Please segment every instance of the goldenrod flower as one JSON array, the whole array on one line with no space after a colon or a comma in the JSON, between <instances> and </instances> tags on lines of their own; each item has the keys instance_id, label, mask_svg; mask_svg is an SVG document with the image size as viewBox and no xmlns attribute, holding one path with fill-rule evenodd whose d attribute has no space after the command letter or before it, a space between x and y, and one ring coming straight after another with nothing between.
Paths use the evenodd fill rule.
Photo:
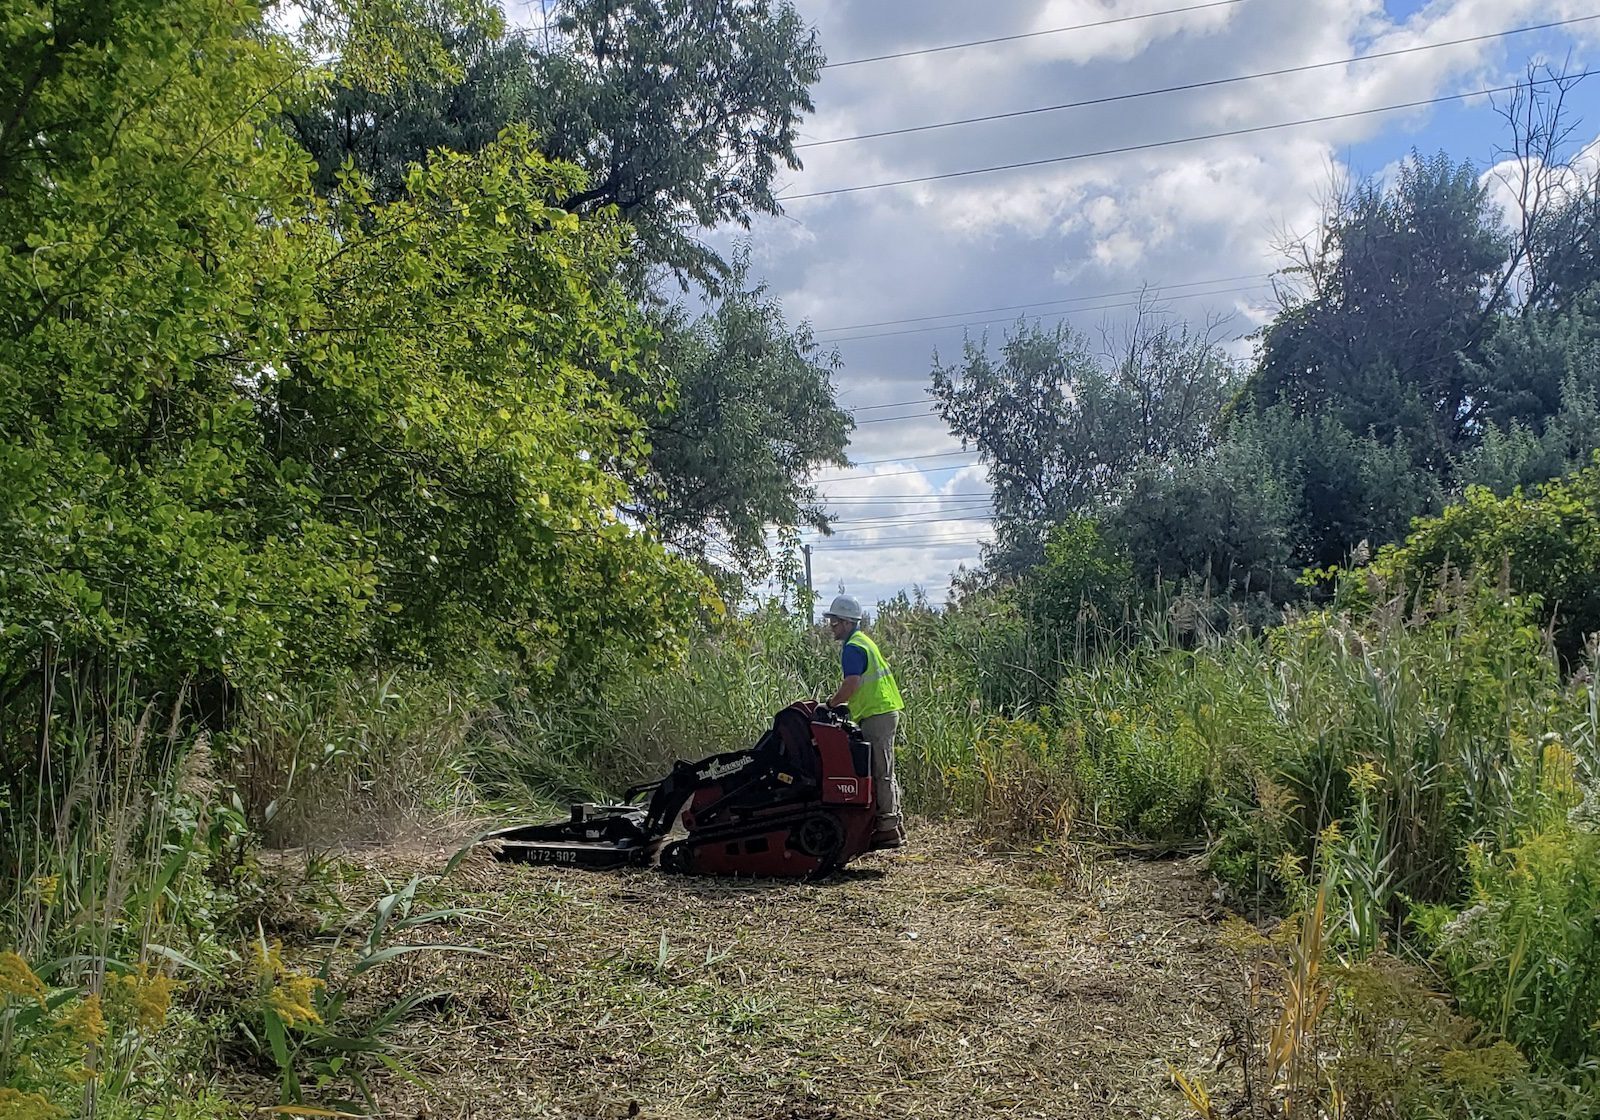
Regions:
<instances>
[{"instance_id":1,"label":"goldenrod flower","mask_svg":"<svg viewBox=\"0 0 1600 1120\"><path fill-rule=\"evenodd\" d=\"M1543 772L1542 785L1547 791L1564 796L1576 795L1578 759L1576 755L1560 741L1559 736L1547 736L1543 751Z\"/></svg>"},{"instance_id":2,"label":"goldenrod flower","mask_svg":"<svg viewBox=\"0 0 1600 1120\"><path fill-rule=\"evenodd\" d=\"M1370 794L1384 783L1384 776L1374 763L1366 760L1354 766L1347 767L1346 772L1349 777L1352 788L1360 794Z\"/></svg>"},{"instance_id":3,"label":"goldenrod flower","mask_svg":"<svg viewBox=\"0 0 1600 1120\"><path fill-rule=\"evenodd\" d=\"M268 1004L282 1019L286 1026L321 1024L322 1019L313 1006L316 994L325 984L319 979L291 972L268 994Z\"/></svg>"},{"instance_id":4,"label":"goldenrod flower","mask_svg":"<svg viewBox=\"0 0 1600 1120\"><path fill-rule=\"evenodd\" d=\"M285 964L282 958L281 943L276 941L268 945L258 940L253 943L252 971L259 989L263 993L266 1006L278 1014L286 1026L321 1024L322 1020L314 1006L316 993L325 986L322 980L299 973Z\"/></svg>"},{"instance_id":5,"label":"goldenrod flower","mask_svg":"<svg viewBox=\"0 0 1600 1120\"><path fill-rule=\"evenodd\" d=\"M281 942L275 941L269 945L259 939L252 941L252 977L258 981L268 981L276 979L284 970L281 952Z\"/></svg>"},{"instance_id":6,"label":"goldenrod flower","mask_svg":"<svg viewBox=\"0 0 1600 1120\"><path fill-rule=\"evenodd\" d=\"M1269 941L1256 927L1236 915L1231 915L1225 919L1219 932L1219 941L1226 948L1240 955L1247 955L1267 945Z\"/></svg>"},{"instance_id":7,"label":"goldenrod flower","mask_svg":"<svg viewBox=\"0 0 1600 1120\"><path fill-rule=\"evenodd\" d=\"M107 1030L99 993L91 993L81 998L72 1008L62 1014L57 1021L57 1028L86 1045L98 1045L104 1041Z\"/></svg>"},{"instance_id":8,"label":"goldenrod flower","mask_svg":"<svg viewBox=\"0 0 1600 1120\"><path fill-rule=\"evenodd\" d=\"M12 996L44 1002L47 989L19 954L10 950L0 952L0 998Z\"/></svg>"},{"instance_id":9,"label":"goldenrod flower","mask_svg":"<svg viewBox=\"0 0 1600 1120\"><path fill-rule=\"evenodd\" d=\"M115 979L131 1000L135 1022L143 1031L154 1032L164 1026L170 1007L172 993L182 986L181 982L158 971L152 973L147 962L140 961L136 972L119 976Z\"/></svg>"},{"instance_id":10,"label":"goldenrod flower","mask_svg":"<svg viewBox=\"0 0 1600 1120\"><path fill-rule=\"evenodd\" d=\"M55 1105L39 1094L22 1092L12 1088L0 1087L0 1120L57 1120L67 1115L66 1110Z\"/></svg>"},{"instance_id":11,"label":"goldenrod flower","mask_svg":"<svg viewBox=\"0 0 1600 1120\"><path fill-rule=\"evenodd\" d=\"M58 873L35 878L35 883L42 904L47 907L53 907L57 901L61 879Z\"/></svg>"},{"instance_id":12,"label":"goldenrod flower","mask_svg":"<svg viewBox=\"0 0 1600 1120\"><path fill-rule=\"evenodd\" d=\"M1274 868L1280 882L1287 884L1298 883L1304 878L1304 870L1300 856L1295 853L1286 851L1280 854Z\"/></svg>"}]
</instances>

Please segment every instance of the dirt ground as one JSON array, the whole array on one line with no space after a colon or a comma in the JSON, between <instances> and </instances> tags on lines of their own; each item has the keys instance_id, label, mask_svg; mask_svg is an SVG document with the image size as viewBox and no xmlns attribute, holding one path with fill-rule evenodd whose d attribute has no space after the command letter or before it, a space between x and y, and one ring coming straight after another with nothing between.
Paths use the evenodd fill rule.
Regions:
<instances>
[{"instance_id":1,"label":"dirt ground","mask_svg":"<svg viewBox=\"0 0 1600 1120\"><path fill-rule=\"evenodd\" d=\"M474 857L452 874L436 904L487 908L495 917L431 931L429 939L480 946L492 954L423 953L407 956L390 979L398 991L449 990L402 1032L425 1086L391 1078L379 1093L389 1116L491 1120L654 1118L806 1120L865 1117L1179 1117L1192 1115L1168 1071L1202 1069L1216 1049L1233 976L1215 943L1219 917L1202 876L1188 863L995 854L961 827L924 825L904 852L868 857L829 882L752 883L503 865Z\"/></svg>"}]
</instances>

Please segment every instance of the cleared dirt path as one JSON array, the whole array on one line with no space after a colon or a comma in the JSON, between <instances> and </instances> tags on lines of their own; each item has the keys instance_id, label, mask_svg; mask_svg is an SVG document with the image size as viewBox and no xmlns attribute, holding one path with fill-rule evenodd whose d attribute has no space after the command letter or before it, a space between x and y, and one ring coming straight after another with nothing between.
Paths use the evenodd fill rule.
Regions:
<instances>
[{"instance_id":1,"label":"cleared dirt path","mask_svg":"<svg viewBox=\"0 0 1600 1120\"><path fill-rule=\"evenodd\" d=\"M1212 1056L1233 977L1215 941L1217 914L1200 875L1183 862L1101 861L1086 870L1040 856L995 856L962 829L929 826L905 853L867 858L843 877L824 883L731 883L642 873L601 874L472 862L457 870L448 904L488 907L501 916L492 924L436 931L440 940L481 945L496 955L416 954L395 977L397 990L448 989L456 993L405 1029L429 1091L395 1080L382 1093L392 1115L409 1117L538 1118L725 1118L741 1120L830 1120L847 1117L1179 1117L1191 1114L1169 1078L1168 1063L1191 1070Z\"/></svg>"}]
</instances>

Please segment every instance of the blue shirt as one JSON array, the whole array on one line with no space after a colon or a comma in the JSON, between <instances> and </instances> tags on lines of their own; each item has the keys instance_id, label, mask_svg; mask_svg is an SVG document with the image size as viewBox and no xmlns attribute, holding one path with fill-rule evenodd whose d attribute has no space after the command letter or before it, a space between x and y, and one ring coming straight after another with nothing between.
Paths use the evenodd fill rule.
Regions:
<instances>
[{"instance_id":1,"label":"blue shirt","mask_svg":"<svg viewBox=\"0 0 1600 1120\"><path fill-rule=\"evenodd\" d=\"M848 644L848 638L842 648L841 663L843 675L847 677L866 674L868 666L868 656L866 650L859 646Z\"/></svg>"}]
</instances>

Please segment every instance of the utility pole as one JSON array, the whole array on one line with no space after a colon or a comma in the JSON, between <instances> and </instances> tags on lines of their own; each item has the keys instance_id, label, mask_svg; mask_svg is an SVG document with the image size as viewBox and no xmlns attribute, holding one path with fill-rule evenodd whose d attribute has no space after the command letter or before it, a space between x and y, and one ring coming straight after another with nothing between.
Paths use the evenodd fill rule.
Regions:
<instances>
[{"instance_id":1,"label":"utility pole","mask_svg":"<svg viewBox=\"0 0 1600 1120\"><path fill-rule=\"evenodd\" d=\"M814 625L814 598L812 578L812 545L803 543L802 548L804 560L805 589L808 614L808 626Z\"/></svg>"}]
</instances>

